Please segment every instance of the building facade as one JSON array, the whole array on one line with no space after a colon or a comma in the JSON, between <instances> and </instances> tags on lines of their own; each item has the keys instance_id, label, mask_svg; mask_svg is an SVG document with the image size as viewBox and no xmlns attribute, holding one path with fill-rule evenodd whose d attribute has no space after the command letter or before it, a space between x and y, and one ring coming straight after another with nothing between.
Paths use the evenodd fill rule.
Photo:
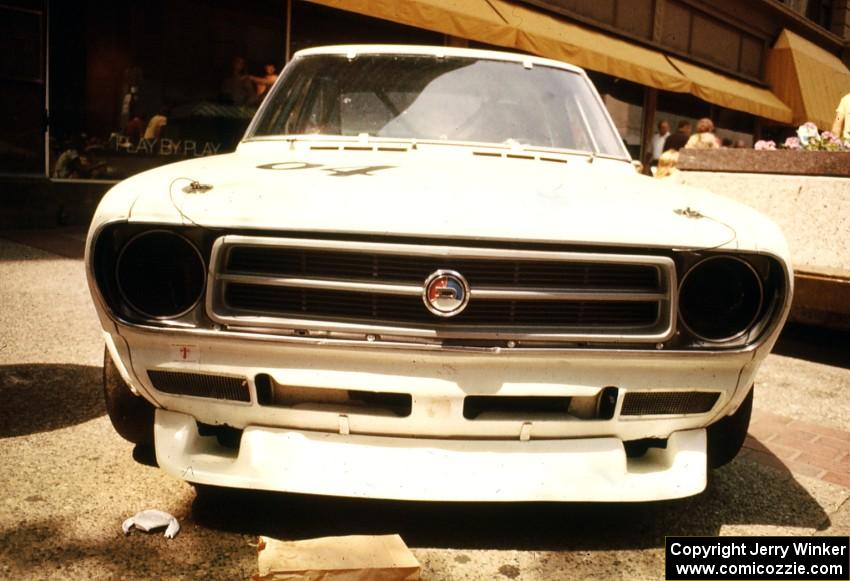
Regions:
<instances>
[{"instance_id":1,"label":"building facade","mask_svg":"<svg viewBox=\"0 0 850 581\"><path fill-rule=\"evenodd\" d=\"M781 136L808 119L827 129L840 96L850 91L850 0L404 0L259 0L109 1L5 0L0 6L0 43L6 56L0 65L0 86L7 121L0 129L0 196L20 213L41 198L22 199L22 192L51 192L42 221L87 215L74 209L115 181L162 163L228 151L235 146L268 85L296 50L316 45L349 43L434 44L509 49L567 61L586 68L603 95L634 158L644 159L657 121L712 117L721 136L749 144L760 136Z\"/></svg>"}]
</instances>

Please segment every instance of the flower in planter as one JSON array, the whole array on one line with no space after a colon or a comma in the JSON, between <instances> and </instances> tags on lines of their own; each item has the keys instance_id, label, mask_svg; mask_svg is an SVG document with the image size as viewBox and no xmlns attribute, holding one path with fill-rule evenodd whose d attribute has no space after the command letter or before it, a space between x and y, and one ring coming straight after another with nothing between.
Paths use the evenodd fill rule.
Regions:
<instances>
[{"instance_id":1,"label":"flower in planter","mask_svg":"<svg viewBox=\"0 0 850 581\"><path fill-rule=\"evenodd\" d=\"M835 135L828 131L825 131L821 136L822 140L828 149L832 150L836 150L842 148L842 143L838 136Z\"/></svg>"},{"instance_id":2,"label":"flower in planter","mask_svg":"<svg viewBox=\"0 0 850 581\"><path fill-rule=\"evenodd\" d=\"M808 146L810 140L819 138L819 132L817 126L811 122L807 122L799 127L797 131L797 135L803 147Z\"/></svg>"},{"instance_id":3,"label":"flower in planter","mask_svg":"<svg viewBox=\"0 0 850 581\"><path fill-rule=\"evenodd\" d=\"M788 137L783 145L784 149L797 150L802 150L802 144L799 137Z\"/></svg>"},{"instance_id":4,"label":"flower in planter","mask_svg":"<svg viewBox=\"0 0 850 581\"><path fill-rule=\"evenodd\" d=\"M845 150L844 143L836 136L830 132L826 131L816 137L811 137L805 147L806 150L813 151L841 151Z\"/></svg>"},{"instance_id":5,"label":"flower in planter","mask_svg":"<svg viewBox=\"0 0 850 581\"><path fill-rule=\"evenodd\" d=\"M774 141L758 140L754 146L754 150L770 151L781 149L797 151L805 151L850 152L850 140L842 141L839 137L828 131L821 133L813 122L807 122L798 128L796 137L789 137L778 148Z\"/></svg>"}]
</instances>

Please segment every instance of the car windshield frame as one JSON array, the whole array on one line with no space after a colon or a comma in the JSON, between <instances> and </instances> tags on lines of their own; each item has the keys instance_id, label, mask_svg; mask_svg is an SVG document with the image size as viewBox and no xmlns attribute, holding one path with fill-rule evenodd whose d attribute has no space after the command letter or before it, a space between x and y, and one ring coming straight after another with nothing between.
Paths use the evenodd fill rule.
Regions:
<instances>
[{"instance_id":1,"label":"car windshield frame","mask_svg":"<svg viewBox=\"0 0 850 581\"><path fill-rule=\"evenodd\" d=\"M368 52L358 53L314 52L296 54L264 101L245 134L244 141L302 138L417 142L453 145L476 145L559 151L626 160L631 159L597 91L582 71L530 61L501 59L485 54L441 54L394 52Z\"/></svg>"}]
</instances>

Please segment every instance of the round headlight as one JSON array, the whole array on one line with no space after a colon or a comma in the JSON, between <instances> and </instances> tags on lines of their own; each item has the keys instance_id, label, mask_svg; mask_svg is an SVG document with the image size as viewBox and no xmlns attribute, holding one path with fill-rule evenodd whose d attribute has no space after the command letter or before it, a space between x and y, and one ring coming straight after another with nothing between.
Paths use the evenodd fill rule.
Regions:
<instances>
[{"instance_id":1,"label":"round headlight","mask_svg":"<svg viewBox=\"0 0 850 581\"><path fill-rule=\"evenodd\" d=\"M702 260L688 271L681 282L679 294L679 311L682 323L695 337L708 341L718 342L735 339L745 333L755 322L761 309L763 297L763 288L759 276L750 264L740 259L727 256L717 256Z\"/></svg>"},{"instance_id":2,"label":"round headlight","mask_svg":"<svg viewBox=\"0 0 850 581\"><path fill-rule=\"evenodd\" d=\"M177 318L193 308L201 298L205 283L205 264L198 249L184 237L169 231L158 230L143 233L133 238L123 248L118 258L116 272L118 289L129 306L143 316L158 319Z\"/></svg>"}]
</instances>

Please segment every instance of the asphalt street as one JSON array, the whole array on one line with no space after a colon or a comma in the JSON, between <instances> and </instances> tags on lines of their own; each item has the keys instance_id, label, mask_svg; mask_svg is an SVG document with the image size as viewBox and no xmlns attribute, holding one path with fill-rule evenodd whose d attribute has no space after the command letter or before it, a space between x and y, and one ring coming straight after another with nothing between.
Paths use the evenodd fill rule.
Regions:
<instances>
[{"instance_id":1,"label":"asphalt street","mask_svg":"<svg viewBox=\"0 0 850 581\"><path fill-rule=\"evenodd\" d=\"M825 535L850 533L850 485L825 470L806 470L807 464L795 463L757 449L761 444L754 437L749 452L715 473L708 491L689 500L643 504L438 504L371 501L238 491L207 490L202 492L151 467L149 457L115 434L105 413L100 384L103 342L87 289L82 259L63 257L4 239L0 232L0 502L0 577L5 578L247 578L256 571L256 544L258 534L293 540L327 535L400 533L421 563L423 580L536 579L663 579L665 535ZM778 425L798 421L831 430L835 440L850 439L850 342L846 336L811 330L790 331L759 373L755 410ZM160 534L122 534L121 521L147 507L168 511L180 519L182 531L169 541ZM828 462L845 461L838 452Z\"/></svg>"}]
</instances>

